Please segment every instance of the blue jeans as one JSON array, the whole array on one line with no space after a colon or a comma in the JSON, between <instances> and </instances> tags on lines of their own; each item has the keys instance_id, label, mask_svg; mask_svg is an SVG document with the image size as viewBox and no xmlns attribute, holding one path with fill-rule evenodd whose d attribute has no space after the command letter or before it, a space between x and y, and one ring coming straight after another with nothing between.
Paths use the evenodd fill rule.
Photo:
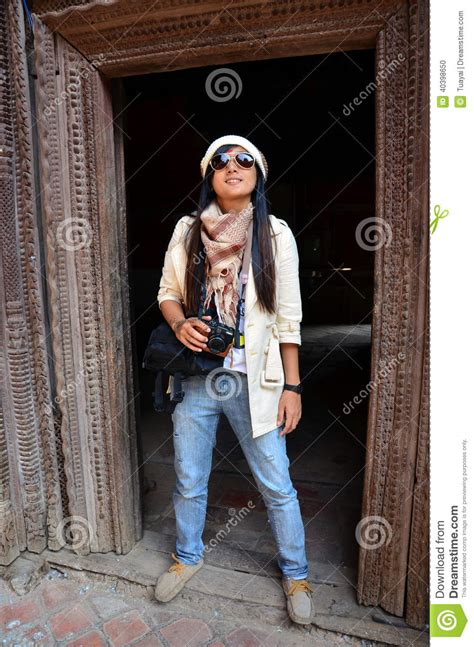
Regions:
<instances>
[{"instance_id":1,"label":"blue jeans","mask_svg":"<svg viewBox=\"0 0 474 647\"><path fill-rule=\"evenodd\" d=\"M286 435L278 436L283 425L256 438L252 438L249 404L247 374L219 367L207 375L187 377L182 383L185 398L177 404L172 414L173 425L174 461L176 480L173 499L176 521L176 555L181 562L195 565L201 558L205 549L202 539L206 515L209 476L211 471L213 449L216 443L216 434L220 413L225 414L239 442L259 490L264 500L273 534L278 549L277 562L284 578L307 579L308 567L305 551L305 533L298 499L289 474L289 461L286 451Z\"/></svg>"}]
</instances>

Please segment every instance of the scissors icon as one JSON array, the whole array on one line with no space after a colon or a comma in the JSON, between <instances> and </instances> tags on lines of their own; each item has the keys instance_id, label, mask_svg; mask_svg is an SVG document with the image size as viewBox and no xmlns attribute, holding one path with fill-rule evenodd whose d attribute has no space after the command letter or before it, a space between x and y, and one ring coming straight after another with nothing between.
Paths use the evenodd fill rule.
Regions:
<instances>
[{"instance_id":1,"label":"scissors icon","mask_svg":"<svg viewBox=\"0 0 474 647\"><path fill-rule=\"evenodd\" d=\"M434 210L435 217L431 223L430 224L431 233L432 235L435 231L438 225L439 220L448 216L450 212L446 209L441 212L441 208L440 205L435 205Z\"/></svg>"}]
</instances>

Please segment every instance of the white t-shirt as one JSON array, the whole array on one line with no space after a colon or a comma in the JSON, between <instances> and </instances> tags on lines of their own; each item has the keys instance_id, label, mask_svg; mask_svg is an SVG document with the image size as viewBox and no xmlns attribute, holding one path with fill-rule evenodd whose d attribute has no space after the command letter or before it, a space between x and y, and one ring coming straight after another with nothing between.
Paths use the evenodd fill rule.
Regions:
<instances>
[{"instance_id":1,"label":"white t-shirt","mask_svg":"<svg viewBox=\"0 0 474 647\"><path fill-rule=\"evenodd\" d=\"M246 365L245 348L236 348L232 346L228 353L224 358L223 367L233 370L239 371L243 373L247 373ZM222 323L219 307L216 299L215 301L216 309L219 321ZM243 333L244 329L244 314L240 320L240 332ZM232 360L232 366L230 365Z\"/></svg>"}]
</instances>

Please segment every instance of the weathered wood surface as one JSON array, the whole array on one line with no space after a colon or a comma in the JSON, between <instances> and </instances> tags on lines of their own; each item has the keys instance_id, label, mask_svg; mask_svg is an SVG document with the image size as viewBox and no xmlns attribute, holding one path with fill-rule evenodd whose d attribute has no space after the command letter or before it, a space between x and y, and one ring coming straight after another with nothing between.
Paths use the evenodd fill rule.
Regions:
<instances>
[{"instance_id":1,"label":"weathered wood surface","mask_svg":"<svg viewBox=\"0 0 474 647\"><path fill-rule=\"evenodd\" d=\"M69 508L63 535L70 535L77 552L128 552L141 535L141 526L133 392L131 372L131 348L127 277L125 209L116 185L123 184L117 165L110 86L90 64L59 35L53 36L48 27L35 18L39 152L45 240L46 275L52 322L51 335L57 394L56 402L61 421L61 433Z\"/></svg>"},{"instance_id":2,"label":"weathered wood surface","mask_svg":"<svg viewBox=\"0 0 474 647\"><path fill-rule=\"evenodd\" d=\"M58 548L57 529L63 514L60 479L62 457L57 442L55 422L51 414L51 378L48 355L47 315L42 283L43 279L42 256L35 191L32 131L33 126L22 3L18 0L0 3L0 219L1 223L0 258L0 403L0 564L8 564L24 549L40 553L45 547Z\"/></svg>"},{"instance_id":3,"label":"weathered wood surface","mask_svg":"<svg viewBox=\"0 0 474 647\"><path fill-rule=\"evenodd\" d=\"M391 19L379 36L377 44L377 75L402 53L404 60L385 74L385 82L379 85L376 108L377 114L376 146L377 168L376 188L377 200L376 213L388 239L376 255L371 380L378 385L370 394L367 451L362 517L374 535L367 548L361 547L359 565L359 601L365 604L378 604L395 615L406 614L414 625L422 627L426 621L428 602L428 573L426 533L428 529L427 416L428 397L423 368L428 352L427 304L428 290L428 64L427 3L410 2L402 7ZM383 370L399 353L403 354L392 370ZM410 591L405 599L407 579L410 572ZM386 537L377 549L378 534Z\"/></svg>"},{"instance_id":4,"label":"weathered wood surface","mask_svg":"<svg viewBox=\"0 0 474 647\"><path fill-rule=\"evenodd\" d=\"M52 29L58 31L99 69L109 76L120 76L174 70L207 65L217 62L221 65L234 62L303 55L373 47L377 35L400 4L400 0L318 1L311 0L282 2L278 0L253 1L243 0L230 3L224 0L203 1L187 0L173 0L154 3L124 0L119 0L105 4L93 2L74 5L62 1L33 2L33 8Z\"/></svg>"}]
</instances>

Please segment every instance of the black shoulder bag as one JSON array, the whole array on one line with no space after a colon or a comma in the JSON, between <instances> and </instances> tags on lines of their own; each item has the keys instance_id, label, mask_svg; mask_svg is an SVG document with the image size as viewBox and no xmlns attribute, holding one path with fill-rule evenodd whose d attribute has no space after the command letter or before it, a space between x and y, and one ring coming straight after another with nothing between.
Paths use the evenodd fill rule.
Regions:
<instances>
[{"instance_id":1,"label":"black shoulder bag","mask_svg":"<svg viewBox=\"0 0 474 647\"><path fill-rule=\"evenodd\" d=\"M223 365L224 357L208 352L198 352L192 350L179 341L174 332L167 321L162 321L151 333L143 358L142 367L156 373L153 403L155 411L171 413L178 402L182 401L184 394L181 389L181 381L189 376L207 374L215 368ZM252 241L253 222L251 222L248 230L247 239L239 280L240 286L240 297L237 309L237 319L235 329L235 340L239 336L240 316L244 299L244 289L248 279ZM205 295L205 287L203 283L197 318L202 318ZM167 394L169 375L173 375L173 388L171 394Z\"/></svg>"}]
</instances>

